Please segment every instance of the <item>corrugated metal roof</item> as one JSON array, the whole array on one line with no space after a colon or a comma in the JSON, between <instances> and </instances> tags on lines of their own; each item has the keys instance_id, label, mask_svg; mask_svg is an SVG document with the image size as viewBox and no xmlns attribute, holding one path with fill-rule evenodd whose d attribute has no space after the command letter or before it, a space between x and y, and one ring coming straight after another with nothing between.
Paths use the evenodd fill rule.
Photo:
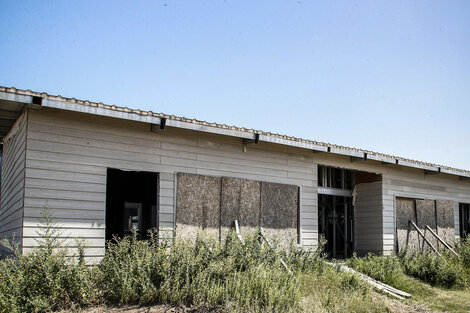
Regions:
<instances>
[{"instance_id":1,"label":"corrugated metal roof","mask_svg":"<svg viewBox=\"0 0 470 313\"><path fill-rule=\"evenodd\" d=\"M73 98L69 98L58 95L50 95L46 93L19 89L12 87L0 87L0 92L13 93L13 94L37 97L44 99L69 103L119 112L126 113L131 113L148 117L164 118L168 120L176 121L227 130L231 130L249 134L257 134L275 139L286 140L292 142L296 142L300 144L310 144L327 148L333 153L336 151L350 151L351 155L360 154L365 154L372 159L388 159L397 160L399 165L415 167L431 168L439 171L457 175L470 176L470 171L451 167L394 156L367 150L321 142L285 135L258 130L205 121L161 113L111 105Z\"/></svg>"}]
</instances>

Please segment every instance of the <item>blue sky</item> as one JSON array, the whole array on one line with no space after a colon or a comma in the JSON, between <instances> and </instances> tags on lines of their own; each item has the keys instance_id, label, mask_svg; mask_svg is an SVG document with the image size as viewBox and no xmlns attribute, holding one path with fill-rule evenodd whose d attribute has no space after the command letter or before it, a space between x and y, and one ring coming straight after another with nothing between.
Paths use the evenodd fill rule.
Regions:
<instances>
[{"instance_id":1,"label":"blue sky","mask_svg":"<svg viewBox=\"0 0 470 313\"><path fill-rule=\"evenodd\" d=\"M470 170L470 1L462 1L205 1L0 1L0 85L47 92L64 96L144 109L263 130L386 153Z\"/></svg>"}]
</instances>

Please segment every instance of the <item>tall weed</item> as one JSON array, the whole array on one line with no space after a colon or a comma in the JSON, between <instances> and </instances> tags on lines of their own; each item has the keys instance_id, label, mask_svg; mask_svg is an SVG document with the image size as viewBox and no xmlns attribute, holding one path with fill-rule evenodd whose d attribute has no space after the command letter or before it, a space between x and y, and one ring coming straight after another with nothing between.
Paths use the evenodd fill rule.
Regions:
<instances>
[{"instance_id":1,"label":"tall weed","mask_svg":"<svg viewBox=\"0 0 470 313\"><path fill-rule=\"evenodd\" d=\"M66 249L59 240L59 234L53 222L52 213L45 207L41 221L49 229L43 229L40 233L39 248L23 255L18 245L14 246L4 239L1 244L12 251L12 257L0 261L0 311L5 312L42 312L86 305L92 303L94 289L92 281L93 269L87 267L82 262L78 262L68 256Z\"/></svg>"}]
</instances>

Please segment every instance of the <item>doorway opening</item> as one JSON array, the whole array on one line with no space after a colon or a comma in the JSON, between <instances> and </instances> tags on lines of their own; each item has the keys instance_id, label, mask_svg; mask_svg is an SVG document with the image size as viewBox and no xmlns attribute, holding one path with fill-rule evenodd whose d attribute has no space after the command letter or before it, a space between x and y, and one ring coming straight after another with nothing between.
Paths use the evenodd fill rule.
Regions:
<instances>
[{"instance_id":1,"label":"doorway opening","mask_svg":"<svg viewBox=\"0 0 470 313\"><path fill-rule=\"evenodd\" d=\"M108 168L107 173L106 204L106 240L111 240L114 236L121 237L131 234L134 229L139 240L148 238L148 230L157 227L158 189L158 173L125 171Z\"/></svg>"},{"instance_id":2,"label":"doorway opening","mask_svg":"<svg viewBox=\"0 0 470 313\"><path fill-rule=\"evenodd\" d=\"M326 239L325 251L329 257L336 258L347 258L351 256L354 251L354 228L355 224L354 217L354 211L352 195L352 190L354 187L354 171L326 166L318 166L318 213L319 235Z\"/></svg>"},{"instance_id":3,"label":"doorway opening","mask_svg":"<svg viewBox=\"0 0 470 313\"><path fill-rule=\"evenodd\" d=\"M336 258L347 258L351 256L354 250L354 208L352 204L352 197L319 194L319 233L322 234L327 241L325 247L325 251L329 257Z\"/></svg>"},{"instance_id":4,"label":"doorway opening","mask_svg":"<svg viewBox=\"0 0 470 313\"><path fill-rule=\"evenodd\" d=\"M470 204L464 203L460 203L459 205L459 209L460 215L459 213L460 229L460 238L465 239L463 238L468 238L468 237L470 233Z\"/></svg>"}]
</instances>

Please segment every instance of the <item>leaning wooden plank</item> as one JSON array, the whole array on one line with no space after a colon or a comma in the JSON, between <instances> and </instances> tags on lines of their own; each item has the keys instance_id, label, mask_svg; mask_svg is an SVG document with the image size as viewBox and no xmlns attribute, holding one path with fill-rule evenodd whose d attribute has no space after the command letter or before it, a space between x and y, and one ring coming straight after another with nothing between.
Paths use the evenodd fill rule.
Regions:
<instances>
[{"instance_id":1,"label":"leaning wooden plank","mask_svg":"<svg viewBox=\"0 0 470 313\"><path fill-rule=\"evenodd\" d=\"M349 267L343 264L337 264L329 262L325 262L325 263L338 269L342 271L356 274L362 280L374 287L375 289L388 294L402 300L405 298L411 297L411 295L403 291L399 290L384 283L377 281L372 278Z\"/></svg>"},{"instance_id":2,"label":"leaning wooden plank","mask_svg":"<svg viewBox=\"0 0 470 313\"><path fill-rule=\"evenodd\" d=\"M238 220L235 220L234 222L235 226L235 230L238 238L243 245L245 245L244 239L243 238L241 234L238 222Z\"/></svg>"},{"instance_id":3,"label":"leaning wooden plank","mask_svg":"<svg viewBox=\"0 0 470 313\"><path fill-rule=\"evenodd\" d=\"M263 228L260 227L260 234L262 239L264 239L264 240L271 249L274 250L274 248L271 244L267 238L263 229ZM283 266L292 277L293 275L293 274L291 270L288 267L284 260L283 260L281 256L280 259L281 263Z\"/></svg>"},{"instance_id":4,"label":"leaning wooden plank","mask_svg":"<svg viewBox=\"0 0 470 313\"><path fill-rule=\"evenodd\" d=\"M412 226L417 230L418 234L422 236L424 240L433 250L435 252L440 256L442 256L441 255L433 245L429 242L425 236L415 223L413 221L409 220L409 227L410 225ZM424 242L423 245L424 247Z\"/></svg>"},{"instance_id":5,"label":"leaning wooden plank","mask_svg":"<svg viewBox=\"0 0 470 313\"><path fill-rule=\"evenodd\" d=\"M427 225L426 224L426 229L430 231L437 239L440 242L455 255L458 257L459 257L459 255L440 237Z\"/></svg>"}]
</instances>

